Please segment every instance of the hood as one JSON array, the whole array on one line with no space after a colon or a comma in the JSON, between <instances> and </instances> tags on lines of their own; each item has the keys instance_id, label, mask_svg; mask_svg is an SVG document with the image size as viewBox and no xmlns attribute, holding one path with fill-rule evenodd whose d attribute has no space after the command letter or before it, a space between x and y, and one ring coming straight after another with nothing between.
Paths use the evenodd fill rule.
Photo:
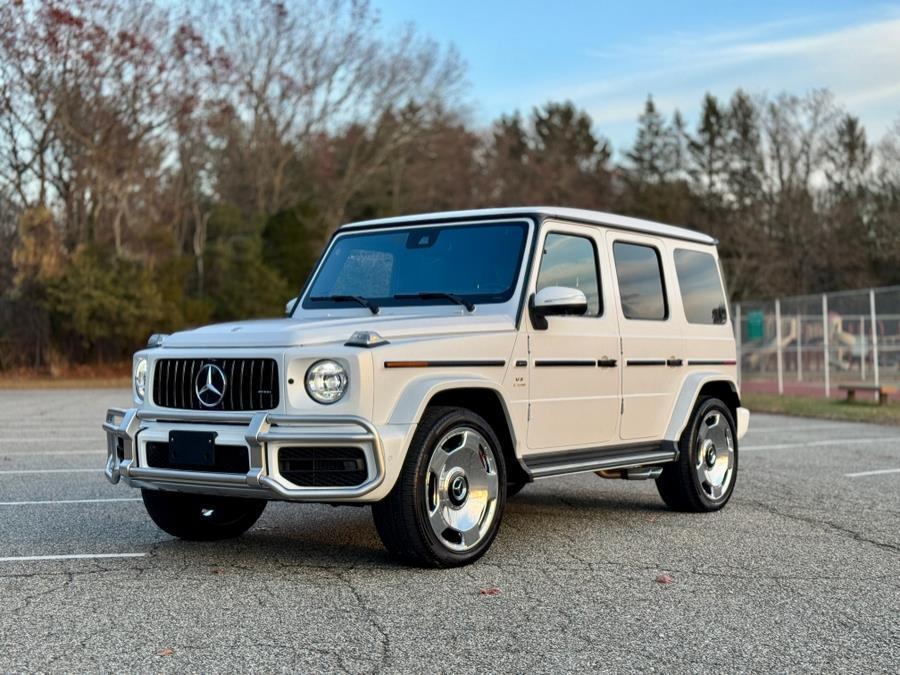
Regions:
<instances>
[{"instance_id":1,"label":"hood","mask_svg":"<svg viewBox=\"0 0 900 675\"><path fill-rule=\"evenodd\" d=\"M162 346L169 348L208 348L297 347L346 341L357 330L374 330L387 340L409 338L507 331L514 330L514 323L511 317L502 314L484 315L430 315L416 314L412 315L381 315L377 316L317 319L301 319L291 318L235 322L212 325L173 334L165 338Z\"/></svg>"}]
</instances>

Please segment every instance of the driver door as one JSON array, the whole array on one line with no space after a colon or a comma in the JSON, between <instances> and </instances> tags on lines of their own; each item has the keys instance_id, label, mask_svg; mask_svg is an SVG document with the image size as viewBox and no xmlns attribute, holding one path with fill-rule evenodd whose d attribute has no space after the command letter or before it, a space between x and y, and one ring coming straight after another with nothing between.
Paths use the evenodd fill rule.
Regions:
<instances>
[{"instance_id":1,"label":"driver door","mask_svg":"<svg viewBox=\"0 0 900 675\"><path fill-rule=\"evenodd\" d=\"M530 452L594 447L617 439L620 406L619 339L615 306L607 295L610 282L602 231L594 227L548 223L542 232L536 265L537 273L530 286L529 295L549 285L580 289L589 302L586 314L579 316L551 316L547 318L547 329L539 330L527 316L529 349L530 399L527 445Z\"/></svg>"}]
</instances>

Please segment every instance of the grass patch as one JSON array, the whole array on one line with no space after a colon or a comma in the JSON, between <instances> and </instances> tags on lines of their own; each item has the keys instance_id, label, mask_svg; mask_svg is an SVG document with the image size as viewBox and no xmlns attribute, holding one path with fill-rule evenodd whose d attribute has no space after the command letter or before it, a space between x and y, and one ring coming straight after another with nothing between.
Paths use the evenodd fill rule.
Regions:
<instances>
[{"instance_id":1,"label":"grass patch","mask_svg":"<svg viewBox=\"0 0 900 675\"><path fill-rule=\"evenodd\" d=\"M852 403L841 399L831 399L801 396L781 396L773 394L746 393L741 396L742 404L749 408L751 412L780 414L825 419L876 423L881 424L900 425L900 405L892 403L880 406L873 402L857 401Z\"/></svg>"}]
</instances>

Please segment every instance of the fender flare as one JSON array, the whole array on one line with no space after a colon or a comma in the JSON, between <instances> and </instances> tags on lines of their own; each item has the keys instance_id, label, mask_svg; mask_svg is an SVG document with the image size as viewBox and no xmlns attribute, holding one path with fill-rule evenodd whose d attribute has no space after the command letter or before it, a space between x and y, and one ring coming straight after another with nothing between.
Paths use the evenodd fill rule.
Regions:
<instances>
[{"instance_id":1,"label":"fender flare","mask_svg":"<svg viewBox=\"0 0 900 675\"><path fill-rule=\"evenodd\" d=\"M510 421L508 410L500 386L493 381L479 376L471 375L463 377L443 375L445 376L425 376L409 382L397 400L388 421L389 424L417 424L430 400L437 394L443 391L468 388L488 389L496 393L499 398L508 422ZM510 425L511 434L514 431Z\"/></svg>"},{"instance_id":2,"label":"fender flare","mask_svg":"<svg viewBox=\"0 0 900 675\"><path fill-rule=\"evenodd\" d=\"M738 395L738 389L736 383L730 378L719 371L701 371L689 374L684 380L674 406L670 421L665 434L665 440L677 443L689 421L701 389L705 385L711 382L727 382L734 393Z\"/></svg>"}]
</instances>

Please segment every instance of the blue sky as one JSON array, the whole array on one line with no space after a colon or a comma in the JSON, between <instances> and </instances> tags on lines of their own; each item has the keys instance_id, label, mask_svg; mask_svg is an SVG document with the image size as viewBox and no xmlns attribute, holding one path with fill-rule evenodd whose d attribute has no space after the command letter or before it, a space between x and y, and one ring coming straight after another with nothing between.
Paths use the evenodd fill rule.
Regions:
<instances>
[{"instance_id":1,"label":"blue sky","mask_svg":"<svg viewBox=\"0 0 900 675\"><path fill-rule=\"evenodd\" d=\"M705 91L727 99L738 86L754 93L803 92L822 86L833 90L839 103L863 119L871 140L877 140L900 115L900 2L834 2L827 0L731 2L644 1L616 2L565 0L556 2L469 0L438 2L431 0L373 0L387 28L411 21L426 35L456 45L466 62L469 85L467 96L475 122L485 124L503 112L527 111L548 100L570 99L592 115L597 131L611 139L617 151L629 145L633 138L636 118L650 92L667 114L678 107L692 124Z\"/></svg>"}]
</instances>

